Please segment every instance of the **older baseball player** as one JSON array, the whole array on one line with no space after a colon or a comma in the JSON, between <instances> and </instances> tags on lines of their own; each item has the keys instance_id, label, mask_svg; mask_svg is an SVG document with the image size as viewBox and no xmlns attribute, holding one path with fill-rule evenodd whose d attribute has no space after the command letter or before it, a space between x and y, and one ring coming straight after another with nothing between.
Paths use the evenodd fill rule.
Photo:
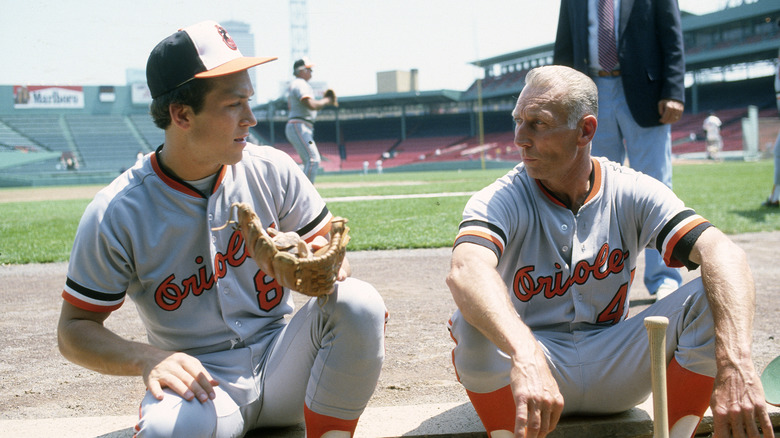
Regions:
<instances>
[{"instance_id":1,"label":"older baseball player","mask_svg":"<svg viewBox=\"0 0 780 438\"><path fill-rule=\"evenodd\" d=\"M148 83L153 99L151 110L156 125L165 130L165 143L103 189L88 206L79 225L70 260L58 333L60 350L70 361L105 374L142 376L147 388L136 429L137 437L235 437L257 427L293 425L305 420L307 437L349 437L374 390L383 360L385 305L373 286L348 276L349 266L345 262L333 292L324 300L313 299L285 322L294 309L290 293L248 258L241 230L220 226L228 221L233 202L245 202L255 210L264 226L298 233L306 242L329 232L332 214L291 157L272 148L247 144L249 128L257 123L249 104L254 92L246 69L276 59L243 57L230 35L218 23L210 21L189 26L162 40L151 53L147 66ZM147 332L147 343L120 338L103 323L128 297L134 301Z\"/></svg>"},{"instance_id":2,"label":"older baseball player","mask_svg":"<svg viewBox=\"0 0 780 438\"><path fill-rule=\"evenodd\" d=\"M290 83L288 91L288 120L285 130L286 137L297 151L304 165L304 172L311 182L315 181L321 157L313 137L315 120L318 111L325 107L336 103L335 95L325 96L321 99L316 99L309 81L311 79L314 65L306 57L295 61L293 68L295 79Z\"/></svg>"},{"instance_id":3,"label":"older baseball player","mask_svg":"<svg viewBox=\"0 0 780 438\"><path fill-rule=\"evenodd\" d=\"M757 421L766 437L773 436L760 382L751 359L751 335L754 306L754 286L744 252L717 229L682 203L663 183L626 167L590 155L590 144L597 127L597 89L591 78L565 66L545 66L530 71L512 114L515 121L515 144L521 150L522 162L506 175L473 196L466 206L454 246L448 284L458 308L450 322L455 370L490 436L544 437L555 427L562 414L604 414L624 411L642 402L651 393L650 362L643 316L664 315L670 319L667 334L669 421L672 437L691 437L711 401L716 436L758 436ZM669 266L701 267L702 276L629 320L629 294L639 254L645 247L658 249Z\"/></svg>"}]
</instances>

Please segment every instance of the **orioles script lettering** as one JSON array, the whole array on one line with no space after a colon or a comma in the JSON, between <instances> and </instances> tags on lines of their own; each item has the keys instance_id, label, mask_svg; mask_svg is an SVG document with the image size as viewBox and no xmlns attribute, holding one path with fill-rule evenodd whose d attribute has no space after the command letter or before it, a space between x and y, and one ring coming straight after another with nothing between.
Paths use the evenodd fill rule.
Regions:
<instances>
[{"instance_id":1,"label":"orioles script lettering","mask_svg":"<svg viewBox=\"0 0 780 438\"><path fill-rule=\"evenodd\" d=\"M158 306L164 310L171 311L178 309L189 295L199 296L204 292L209 290L216 284L217 280L226 276L229 267L237 267L242 265L248 257L244 247L244 238L237 229L231 236L226 249L224 253L217 252L214 258L214 272L209 275L204 259L200 256L196 257L195 262L200 265L196 273L183 279L177 285L175 274L168 276L157 288L155 292L155 300ZM266 276L262 271L257 271L255 284L271 285L262 281L258 283L257 278ZM281 285L277 289L281 291ZM272 283L277 283L274 279Z\"/></svg>"},{"instance_id":2,"label":"orioles script lettering","mask_svg":"<svg viewBox=\"0 0 780 438\"><path fill-rule=\"evenodd\" d=\"M552 275L535 277L532 274L536 267L531 265L518 269L514 277L513 286L514 295L522 302L527 302L540 293L547 299L566 294L573 284L581 285L587 282L591 276L595 279L600 280L610 275L622 272L625 267L624 263L630 252L617 248L610 252L609 244L605 243L600 249L591 265L587 260L582 260L577 263L572 271L572 275L565 277L560 264L555 263L555 267L558 271Z\"/></svg>"}]
</instances>

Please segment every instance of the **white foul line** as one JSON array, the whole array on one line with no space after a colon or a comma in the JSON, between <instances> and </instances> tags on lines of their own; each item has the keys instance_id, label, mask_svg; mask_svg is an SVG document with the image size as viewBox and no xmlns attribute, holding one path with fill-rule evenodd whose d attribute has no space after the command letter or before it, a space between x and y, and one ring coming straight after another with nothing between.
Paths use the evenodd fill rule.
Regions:
<instances>
[{"instance_id":1,"label":"white foul line","mask_svg":"<svg viewBox=\"0 0 780 438\"><path fill-rule=\"evenodd\" d=\"M329 198L324 198L325 202L348 202L361 201L382 200L399 199L422 198L454 197L457 196L471 196L476 192L449 192L447 193L410 194L404 195L380 195L358 196L333 197Z\"/></svg>"}]
</instances>

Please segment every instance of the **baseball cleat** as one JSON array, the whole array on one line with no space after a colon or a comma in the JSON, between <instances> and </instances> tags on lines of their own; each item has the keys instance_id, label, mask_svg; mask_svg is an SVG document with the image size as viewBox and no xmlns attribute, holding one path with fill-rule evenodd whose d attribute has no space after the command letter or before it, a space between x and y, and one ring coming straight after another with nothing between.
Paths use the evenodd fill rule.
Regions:
<instances>
[{"instance_id":1,"label":"baseball cleat","mask_svg":"<svg viewBox=\"0 0 780 438\"><path fill-rule=\"evenodd\" d=\"M772 200L768 199L760 205L763 207L772 208L780 208L780 201L776 200L774 201L770 201Z\"/></svg>"}]
</instances>

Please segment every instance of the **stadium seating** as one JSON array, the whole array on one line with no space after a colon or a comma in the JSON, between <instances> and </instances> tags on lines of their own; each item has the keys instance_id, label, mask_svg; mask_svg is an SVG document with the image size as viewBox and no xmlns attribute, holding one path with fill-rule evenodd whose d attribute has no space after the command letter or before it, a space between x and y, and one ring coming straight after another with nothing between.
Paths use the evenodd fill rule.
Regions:
<instances>
[{"instance_id":1,"label":"stadium seating","mask_svg":"<svg viewBox=\"0 0 780 438\"><path fill-rule=\"evenodd\" d=\"M392 124L386 124L380 132L375 132L372 125L353 124L346 129L349 138L342 142L344 157L337 141L326 139L317 142L322 157L321 168L326 172L361 171L365 161L373 171L378 159L387 168L425 162L472 160L479 159L519 161L518 149L513 146L512 126L503 112L486 113L486 127L492 131L484 134L484 147L480 149L478 136L463 135L466 124L462 118L434 115L410 118L407 124L410 136L402 142ZM163 142L164 133L153 124L148 114L134 114L129 116L109 115L6 115L0 117L0 152L20 149L59 152L77 157L81 171L117 172L132 165L138 152L149 152ZM672 127L673 154L704 153L705 145L701 126L707 112L686 115ZM725 152L742 150L742 120L747 114L746 107L727 109L719 109L716 113L723 121L722 132ZM49 159L42 163L25 164L6 171L17 173L51 172L60 163ZM776 136L776 125L762 126L761 149L766 149L767 138ZM274 146L288 153L296 162L301 163L297 153L288 142L277 142ZM770 120L777 117L777 109L764 107L760 114L761 119ZM513 72L506 81L518 80L524 72ZM322 132L329 136L333 129L324 122Z\"/></svg>"},{"instance_id":2,"label":"stadium seating","mask_svg":"<svg viewBox=\"0 0 780 438\"><path fill-rule=\"evenodd\" d=\"M326 172L362 171L365 161L372 172L380 159L384 168L450 161L454 162L484 159L495 161L519 161L519 150L513 144L513 126L510 115L512 98L486 105L482 125L485 132L482 143L473 132L476 127L476 116L464 112L452 113L434 110L407 115L403 123L397 114L380 117L343 117L337 125L332 119L318 122L316 136L322 158L321 169ZM65 112L47 114L18 112L0 116L0 153L21 150L47 152L40 155L40 160L13 160L14 165L5 167L1 172L15 175L65 173L64 159L73 155L80 165L75 173L85 174L99 172L113 175L133 164L138 153L152 151L164 141L164 132L155 126L147 113L136 113L128 115L71 113ZM673 154L678 157L687 154L703 154L705 150L704 134L701 126L709 108L715 108L723 123L724 151L739 151L743 148L742 119L746 116L748 104L760 107L760 151L767 150L780 128L773 95L765 92L769 83L762 78L733 84L700 84L698 90L700 109L697 114L685 113L680 121L672 126ZM284 151L300 164L297 153L284 137L284 120L271 123L263 122L252 129L253 140L265 144L261 138L276 138L274 146ZM520 90L526 71L519 70L485 78L482 83L483 93L500 95L508 90ZM475 83L464 94L475 93ZM60 153L60 159L53 158L52 152ZM6 161L12 162L9 154Z\"/></svg>"},{"instance_id":3,"label":"stadium seating","mask_svg":"<svg viewBox=\"0 0 780 438\"><path fill-rule=\"evenodd\" d=\"M138 152L145 150L143 142L135 134L124 117L108 115L102 116L76 115L67 115L65 119L81 157L81 168L88 170L111 171L118 172L128 168L135 162Z\"/></svg>"},{"instance_id":4,"label":"stadium seating","mask_svg":"<svg viewBox=\"0 0 780 438\"><path fill-rule=\"evenodd\" d=\"M462 136L438 136L434 137L410 138L401 142L392 149L391 156L389 164L394 166L412 163L418 161L424 160L430 155L436 156L438 150L440 155L441 150L456 144L463 142L466 138Z\"/></svg>"},{"instance_id":5,"label":"stadium seating","mask_svg":"<svg viewBox=\"0 0 780 438\"><path fill-rule=\"evenodd\" d=\"M29 115L19 114L17 115L5 115L0 117L1 122L27 138L33 141L35 145L45 150L54 151L70 151L70 146L63 131L61 123L61 115Z\"/></svg>"},{"instance_id":6,"label":"stadium seating","mask_svg":"<svg viewBox=\"0 0 780 438\"><path fill-rule=\"evenodd\" d=\"M376 161L382 158L383 153L388 152L397 140L391 138L387 139L367 140L348 142L345 143L346 155L346 159L341 162L341 170L358 170L363 168L363 162L367 160L371 168L374 168Z\"/></svg>"},{"instance_id":7,"label":"stadium seating","mask_svg":"<svg viewBox=\"0 0 780 438\"><path fill-rule=\"evenodd\" d=\"M36 150L40 149L39 145L30 139L24 136L0 120L0 151L5 150Z\"/></svg>"},{"instance_id":8,"label":"stadium seating","mask_svg":"<svg viewBox=\"0 0 780 438\"><path fill-rule=\"evenodd\" d=\"M131 114L129 119L135 127L140 135L145 141L144 150L153 150L163 143L164 139L164 131L157 127L153 122L150 116L146 114Z\"/></svg>"}]
</instances>

